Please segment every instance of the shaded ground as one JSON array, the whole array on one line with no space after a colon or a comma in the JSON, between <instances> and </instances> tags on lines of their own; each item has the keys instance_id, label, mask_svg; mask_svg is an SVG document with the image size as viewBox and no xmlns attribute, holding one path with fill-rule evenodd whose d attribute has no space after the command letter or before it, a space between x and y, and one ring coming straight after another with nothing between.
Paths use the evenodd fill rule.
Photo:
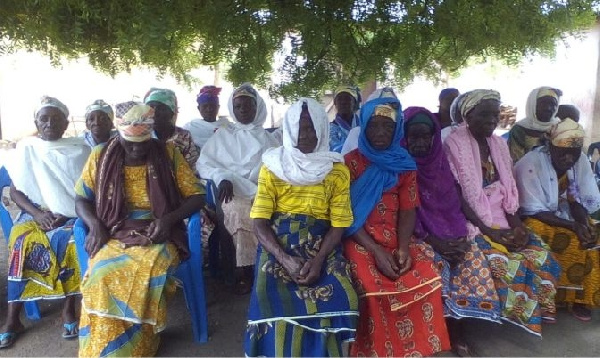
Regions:
<instances>
[{"instance_id":1,"label":"shaded ground","mask_svg":"<svg viewBox=\"0 0 600 358\"><path fill-rule=\"evenodd\" d=\"M500 325L481 321L474 321L468 325L467 336L472 346L480 355L487 356L600 356L600 313L595 311L593 321L585 323L578 321L566 312L562 311L558 313L558 322L553 325L544 325L544 339L538 338L511 324ZM207 302L209 314L209 342L203 345L196 345L192 340L191 324L182 291L178 290L177 294L169 304L169 326L161 335L162 341L158 356L243 356L243 337L249 296L236 296L230 293L221 282L209 278L206 282ZM61 301L42 301L40 307L43 318L37 322L31 322L24 318L22 320L26 328L12 348L0 351L0 356L77 356L78 340L68 341L61 338L62 324L60 315ZM6 314L6 294L7 252L4 238L0 239L0 323L4 322ZM453 356L449 352L443 356Z\"/></svg>"}]
</instances>

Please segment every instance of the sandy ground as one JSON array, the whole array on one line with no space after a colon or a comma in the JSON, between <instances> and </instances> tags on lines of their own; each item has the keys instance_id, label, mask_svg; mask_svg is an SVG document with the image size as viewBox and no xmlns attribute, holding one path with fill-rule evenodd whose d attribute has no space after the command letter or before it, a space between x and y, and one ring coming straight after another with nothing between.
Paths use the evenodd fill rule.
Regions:
<instances>
[{"instance_id":1,"label":"sandy ground","mask_svg":"<svg viewBox=\"0 0 600 358\"><path fill-rule=\"evenodd\" d=\"M600 356L600 312L594 312L594 320L586 323L580 322L564 311L559 311L557 324L543 326L543 339L534 336L511 324L502 325L481 321L472 321L467 328L467 337L474 350L483 356ZM177 294L169 304L169 325L165 331L161 333L161 345L157 356L243 356L243 337L249 296L235 296L218 280L207 278L206 283L207 303L209 315L209 342L200 346L192 341L191 324L182 291L178 290ZM22 319L26 329L11 348L0 351L0 356L77 356L78 340L67 341L61 338L62 324L60 315L61 301L43 301L39 304L43 318L36 322L30 322L26 318ZM0 280L0 322L4 322L6 314L6 292L7 252L4 238L0 238L0 271L4 278ZM450 352L442 356L453 356Z\"/></svg>"}]
</instances>

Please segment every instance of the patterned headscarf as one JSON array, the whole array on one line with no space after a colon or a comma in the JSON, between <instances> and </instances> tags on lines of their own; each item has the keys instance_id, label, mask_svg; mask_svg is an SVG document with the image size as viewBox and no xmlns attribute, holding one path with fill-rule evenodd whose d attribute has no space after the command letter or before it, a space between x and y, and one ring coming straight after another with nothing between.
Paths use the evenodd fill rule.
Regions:
<instances>
[{"instance_id":1,"label":"patterned headscarf","mask_svg":"<svg viewBox=\"0 0 600 358\"><path fill-rule=\"evenodd\" d=\"M492 100L501 101L500 92L493 90L481 89L477 89L465 93L463 99L459 105L461 116L462 114L463 119L466 119L468 113L480 103L485 100L494 99Z\"/></svg>"},{"instance_id":2,"label":"patterned headscarf","mask_svg":"<svg viewBox=\"0 0 600 358\"><path fill-rule=\"evenodd\" d=\"M219 104L219 95L222 88L217 87L212 85L208 85L203 87L202 88L197 96L197 101L198 105L206 103L213 103L217 105Z\"/></svg>"},{"instance_id":3,"label":"patterned headscarf","mask_svg":"<svg viewBox=\"0 0 600 358\"><path fill-rule=\"evenodd\" d=\"M121 137L126 140L132 142L143 142L152 138L154 119L153 121L154 110L149 106L142 104L136 104L128 110L122 118L117 118L116 123L116 127Z\"/></svg>"},{"instance_id":4,"label":"patterned headscarf","mask_svg":"<svg viewBox=\"0 0 600 358\"><path fill-rule=\"evenodd\" d=\"M176 95L173 91L169 89L151 88L145 96L144 99L144 103L146 104L152 101L156 101L161 103L169 107L175 114L178 113L178 108Z\"/></svg>"},{"instance_id":5,"label":"patterned headscarf","mask_svg":"<svg viewBox=\"0 0 600 358\"><path fill-rule=\"evenodd\" d=\"M556 147L569 148L573 148L582 147L585 134L583 127L572 119L568 118L554 125L549 132L549 135L552 145Z\"/></svg>"},{"instance_id":6,"label":"patterned headscarf","mask_svg":"<svg viewBox=\"0 0 600 358\"><path fill-rule=\"evenodd\" d=\"M112 107L103 100L102 99L98 99L88 106L87 106L85 115L86 119L92 112L97 111L101 111L107 114L112 122L113 119L114 121L114 113Z\"/></svg>"},{"instance_id":7,"label":"patterned headscarf","mask_svg":"<svg viewBox=\"0 0 600 358\"><path fill-rule=\"evenodd\" d=\"M130 109L136 105L140 105L143 103L133 101L129 101L127 102L119 103L115 105L115 117L118 119L123 117Z\"/></svg>"},{"instance_id":8,"label":"patterned headscarf","mask_svg":"<svg viewBox=\"0 0 600 358\"><path fill-rule=\"evenodd\" d=\"M47 107L52 107L56 108L62 112L67 119L68 115L69 115L69 111L66 105L61 102L61 101L54 97L47 96L43 96L40 101L40 105L37 108L34 113L34 117L37 118L37 116L40 110Z\"/></svg>"}]
</instances>

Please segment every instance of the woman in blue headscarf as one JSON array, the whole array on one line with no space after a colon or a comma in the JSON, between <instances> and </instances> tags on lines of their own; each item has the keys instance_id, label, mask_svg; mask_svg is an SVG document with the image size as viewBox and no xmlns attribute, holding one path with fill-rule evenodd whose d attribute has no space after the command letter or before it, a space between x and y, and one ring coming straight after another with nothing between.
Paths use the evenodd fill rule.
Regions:
<instances>
[{"instance_id":1,"label":"woman in blue headscarf","mask_svg":"<svg viewBox=\"0 0 600 358\"><path fill-rule=\"evenodd\" d=\"M403 134L401 103L395 98L377 98L366 103L361 112L360 122L364 125L359 138L359 148L344 156L351 175L351 195L354 224L346 230L345 255L351 262L352 272L359 299L360 316L356 334L356 340L351 349L351 356L409 356L416 355L429 356L450 347L446 326L444 321L441 294L441 281L433 263L418 246L411 242L419 200L416 179L416 164L410 155L400 144Z\"/></svg>"}]
</instances>

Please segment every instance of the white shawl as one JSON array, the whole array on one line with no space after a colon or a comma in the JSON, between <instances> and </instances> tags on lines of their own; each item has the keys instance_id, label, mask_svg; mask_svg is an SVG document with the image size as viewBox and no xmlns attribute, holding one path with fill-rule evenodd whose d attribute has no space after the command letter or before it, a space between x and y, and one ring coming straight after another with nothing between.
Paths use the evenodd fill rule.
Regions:
<instances>
[{"instance_id":1,"label":"white shawl","mask_svg":"<svg viewBox=\"0 0 600 358\"><path fill-rule=\"evenodd\" d=\"M53 212L69 217L76 217L75 208L75 184L80 176L91 150L82 138L64 138L54 141L46 141L36 137L30 137L19 141L13 155L7 160L6 167L16 189L22 192L34 203Z\"/></svg>"},{"instance_id":2,"label":"white shawl","mask_svg":"<svg viewBox=\"0 0 600 358\"><path fill-rule=\"evenodd\" d=\"M282 124L283 136L283 146L269 149L263 154L262 158L264 165L279 178L295 186L303 186L320 184L333 168L333 162L344 162L341 154L329 151L329 123L327 114L322 106L315 99L301 98L287 110ZM302 106L306 102L318 140L317 145L312 153L305 154L296 148L298 141L300 117L302 110Z\"/></svg>"},{"instance_id":3,"label":"white shawl","mask_svg":"<svg viewBox=\"0 0 600 358\"><path fill-rule=\"evenodd\" d=\"M235 196L250 198L255 196L259 171L262 163L261 159L263 154L268 148L280 145L274 136L269 133L262 127L267 117L267 110L264 100L258 95L256 99L257 103L257 111L253 122L249 124L238 123L233 110L233 92L229 99L228 106L231 117L235 122L231 127L219 129L212 137L210 137L202 148L199 159L196 164L196 169L202 178L211 180L218 186L222 180L227 180L232 182Z\"/></svg>"},{"instance_id":4,"label":"white shawl","mask_svg":"<svg viewBox=\"0 0 600 358\"><path fill-rule=\"evenodd\" d=\"M567 205L559 205L558 180L556 173L552 165L550 155L546 147L539 147L534 149L517 162L514 168L519 194L521 210L524 215L534 215L541 212L549 211L564 219L573 220ZM591 214L600 209L600 193L593 174L586 156L582 154L571 170L566 171L569 181L569 191L575 195L575 199Z\"/></svg>"},{"instance_id":5,"label":"white shawl","mask_svg":"<svg viewBox=\"0 0 600 358\"><path fill-rule=\"evenodd\" d=\"M531 91L528 97L526 105L526 117L515 124L528 129L544 132L548 131L552 126L561 120L555 116L558 110L558 106L554 113L553 112L552 119L548 122L542 122L537 119L536 114L536 108L538 96L539 92L543 90L552 89L551 87L540 87Z\"/></svg>"},{"instance_id":6,"label":"white shawl","mask_svg":"<svg viewBox=\"0 0 600 358\"><path fill-rule=\"evenodd\" d=\"M195 119L183 125L183 128L189 131L195 144L201 149L206 143L210 137L214 134L216 130L220 128L224 128L232 126L233 124L225 118L220 118L213 122L208 122L200 118L199 119Z\"/></svg>"}]
</instances>

